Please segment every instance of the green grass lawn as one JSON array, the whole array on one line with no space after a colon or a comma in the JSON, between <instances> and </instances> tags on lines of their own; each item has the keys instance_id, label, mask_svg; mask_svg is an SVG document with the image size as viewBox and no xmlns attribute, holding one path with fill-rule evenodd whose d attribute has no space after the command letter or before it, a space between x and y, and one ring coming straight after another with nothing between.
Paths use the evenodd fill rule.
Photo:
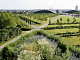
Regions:
<instances>
[{"instance_id":1,"label":"green grass lawn","mask_svg":"<svg viewBox=\"0 0 80 60\"><path fill-rule=\"evenodd\" d=\"M62 37L58 35L59 36L56 35L55 36L59 38L60 42L61 42L66 45L80 45L80 36L74 36L66 37ZM44 31L48 34L56 34L61 33L72 32L78 32L78 29L57 29L55 30L46 30Z\"/></svg>"},{"instance_id":2,"label":"green grass lawn","mask_svg":"<svg viewBox=\"0 0 80 60\"><path fill-rule=\"evenodd\" d=\"M22 16L31 20L32 21L40 23L43 23L47 21L47 18L50 18L56 16L56 14L49 13L45 13L39 14L29 13L31 14L19 14L17 15Z\"/></svg>"},{"instance_id":3,"label":"green grass lawn","mask_svg":"<svg viewBox=\"0 0 80 60\"><path fill-rule=\"evenodd\" d=\"M57 38L57 35L59 39L63 44L68 45L80 45L80 36L74 36L66 37L62 37L58 35L55 34L64 33L70 32L68 33L74 33L79 32L79 29L77 28L73 28L76 26L78 27L80 25L78 24L71 23L75 20L74 19L73 17L69 16L58 16L56 19L52 18L51 21L51 23L57 23L57 19L58 19L60 23L68 23L68 22L73 24L60 24L62 25L57 24L51 25L49 25L45 28L50 28L59 27L64 26L62 27L69 26L69 27L72 26L74 27L70 28L64 29L66 28L58 29L54 29L48 30L50 29L47 30L43 30L48 34L52 34L56 36ZM80 22L80 18L75 18L77 20L74 22ZM60 21L60 18L62 18L62 21ZM66 20L69 19L69 21Z\"/></svg>"},{"instance_id":4,"label":"green grass lawn","mask_svg":"<svg viewBox=\"0 0 80 60\"><path fill-rule=\"evenodd\" d=\"M69 26L79 26L79 24L69 24L59 25L55 24L57 25L48 25L48 28L53 27L57 27L64 26L62 27Z\"/></svg>"},{"instance_id":5,"label":"green grass lawn","mask_svg":"<svg viewBox=\"0 0 80 60\"><path fill-rule=\"evenodd\" d=\"M51 34L63 33L68 32L78 32L80 30L77 28L74 28L70 29L56 29L50 30L46 30L45 29L46 33Z\"/></svg>"},{"instance_id":6,"label":"green grass lawn","mask_svg":"<svg viewBox=\"0 0 80 60\"><path fill-rule=\"evenodd\" d=\"M80 36L73 36L71 37L60 37L60 39L63 44L70 45L80 45Z\"/></svg>"}]
</instances>

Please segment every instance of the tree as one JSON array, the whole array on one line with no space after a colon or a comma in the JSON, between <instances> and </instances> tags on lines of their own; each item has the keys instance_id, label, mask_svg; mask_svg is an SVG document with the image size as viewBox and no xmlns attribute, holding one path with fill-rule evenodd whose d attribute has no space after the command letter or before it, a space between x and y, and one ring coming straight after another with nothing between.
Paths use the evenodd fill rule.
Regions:
<instances>
[{"instance_id":1,"label":"tree","mask_svg":"<svg viewBox=\"0 0 80 60\"><path fill-rule=\"evenodd\" d=\"M1 55L2 60L17 60L17 56L18 55L14 54L14 52L13 52L9 49L7 48L9 47L4 47L1 53L2 57Z\"/></svg>"},{"instance_id":2,"label":"tree","mask_svg":"<svg viewBox=\"0 0 80 60\"><path fill-rule=\"evenodd\" d=\"M60 18L61 23L62 22L62 18Z\"/></svg>"},{"instance_id":3,"label":"tree","mask_svg":"<svg viewBox=\"0 0 80 60\"><path fill-rule=\"evenodd\" d=\"M58 18L57 20L57 24L59 24L60 23Z\"/></svg>"},{"instance_id":4,"label":"tree","mask_svg":"<svg viewBox=\"0 0 80 60\"><path fill-rule=\"evenodd\" d=\"M49 20L49 24L51 24L51 20Z\"/></svg>"},{"instance_id":5,"label":"tree","mask_svg":"<svg viewBox=\"0 0 80 60\"><path fill-rule=\"evenodd\" d=\"M62 18L60 18L61 23L62 25Z\"/></svg>"},{"instance_id":6,"label":"tree","mask_svg":"<svg viewBox=\"0 0 80 60\"><path fill-rule=\"evenodd\" d=\"M69 17L68 19L67 17L67 23L71 22L70 21Z\"/></svg>"},{"instance_id":7,"label":"tree","mask_svg":"<svg viewBox=\"0 0 80 60\"><path fill-rule=\"evenodd\" d=\"M76 18L73 18L73 22L71 23L76 23Z\"/></svg>"}]
</instances>

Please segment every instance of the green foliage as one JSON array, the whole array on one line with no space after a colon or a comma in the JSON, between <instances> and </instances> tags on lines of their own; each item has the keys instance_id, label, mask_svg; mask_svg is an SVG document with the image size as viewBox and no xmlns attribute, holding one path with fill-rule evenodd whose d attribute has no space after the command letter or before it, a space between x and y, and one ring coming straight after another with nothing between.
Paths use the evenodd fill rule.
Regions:
<instances>
[{"instance_id":1,"label":"green foliage","mask_svg":"<svg viewBox=\"0 0 80 60\"><path fill-rule=\"evenodd\" d=\"M14 55L16 54L7 47L4 47L1 53L1 59L4 60L15 60L13 59L17 60L17 55Z\"/></svg>"},{"instance_id":2,"label":"green foliage","mask_svg":"<svg viewBox=\"0 0 80 60\"><path fill-rule=\"evenodd\" d=\"M70 19L68 17L67 19L67 23L69 23Z\"/></svg>"},{"instance_id":3,"label":"green foliage","mask_svg":"<svg viewBox=\"0 0 80 60\"><path fill-rule=\"evenodd\" d=\"M55 14L50 13L46 13L38 14L40 13L36 14L32 13L34 14L28 14L27 16L31 17L35 19L42 20L47 20L47 18L52 17L57 15Z\"/></svg>"},{"instance_id":4,"label":"green foliage","mask_svg":"<svg viewBox=\"0 0 80 60\"><path fill-rule=\"evenodd\" d=\"M0 14L0 27L1 29L5 28L16 27L18 25L22 26L25 25L26 25L26 23L18 18L15 14L12 13L2 12Z\"/></svg>"},{"instance_id":5,"label":"green foliage","mask_svg":"<svg viewBox=\"0 0 80 60\"><path fill-rule=\"evenodd\" d=\"M77 35L77 34L79 35L79 33L77 32L77 30L80 31L80 24L78 23L78 24L72 24L73 23L79 22L78 20L80 19L77 19L77 18L69 18L68 16L66 19L65 17L61 17L58 19L56 21L55 23L59 25L56 25L56 27L58 26L59 28L60 26L66 27L67 26L68 27L68 26L72 26L73 28L75 27L79 27L77 29L72 29L70 28L70 30L68 29L61 28L61 29L54 29L54 30L52 30L52 31L50 30L51 33L46 32L45 30L38 30L38 31L34 31L30 33L25 36L24 37L22 36L21 38L14 43L10 44L8 47L4 47L3 50L0 52L0 56L2 58L2 60L13 60L14 59L14 60L17 60L16 58L18 57L19 58L19 56L22 56L20 58L22 58L23 60L33 60L34 59L34 60L70 60L70 58L73 56L73 57L76 57L77 58L77 56L73 56L73 55L75 55L75 52L78 55L78 58L80 54L79 53L80 53L80 47L79 44L77 44L77 43L80 43L78 42L76 43L76 42L74 42L74 41L77 41L76 39L79 38L77 37L75 38L75 36L72 37L72 36L69 37L64 37L62 35L66 36L66 35ZM10 40L11 38L14 38L15 36L18 36L19 34L21 34L21 28L26 28L27 27L26 22L22 20L20 20L15 14L12 13L0 13L0 42L4 42ZM55 15L52 14L28 14L28 15L25 14L25 17L31 20L38 19L36 20L37 22L43 21L43 20L46 21L47 20L47 18L49 18L55 16ZM39 42L38 41L39 39L32 39L33 40L27 39L33 37L34 35L41 35L42 36L42 35L48 39L49 39L49 42L53 42L48 44L42 44L43 45L39 44ZM23 45L28 46L28 44L30 44L31 42L32 46L28 47L29 48L31 47L31 49L29 50L23 48L24 46ZM27 19L26 19L26 21L28 22L28 24L30 24L31 25L31 21L27 21ZM54 46L54 44L58 45L55 48L51 46ZM51 20L49 20L50 25L53 22ZM72 25L69 25L68 23L72 24ZM49 26L49 27L53 27L53 26ZM21 53L23 49L23 53ZM27 53L24 52L26 50ZM62 25L62 22L64 25ZM15 54L15 53L18 53L18 54ZM75 40L73 41L74 38ZM61 25L59 23L61 23ZM70 46L69 44L71 44ZM76 46L75 44L77 44ZM55 25L54 25L55 28ZM66 22L65 21L66 20ZM59 35L59 34L61 34ZM64 42L64 41L66 41ZM28 43L28 42L30 42ZM24 43L26 43L24 44ZM73 19L73 20L72 19ZM39 20L39 21L38 20ZM72 21L71 20L72 20ZM76 26L75 26L76 25ZM74 27L73 27L74 26ZM78 29L79 28L79 29ZM55 31L54 31L55 30ZM74 33L73 32L74 32ZM57 35L58 34L58 35ZM71 40L70 40L71 39ZM80 41L80 40L79 40ZM71 42L70 41L71 41ZM67 42L68 42L68 43ZM69 42L70 42L70 43ZM74 42L74 43L73 42ZM75 43L75 44L74 44ZM26 44L26 45L25 44ZM18 53L19 52L19 53ZM3 58L4 57L4 58Z\"/></svg>"},{"instance_id":6,"label":"green foliage","mask_svg":"<svg viewBox=\"0 0 80 60\"><path fill-rule=\"evenodd\" d=\"M17 28L12 28L4 29L0 29L0 42L4 42L12 38L14 38L14 37L19 35L20 33L21 35L22 30L21 32L20 28L16 27Z\"/></svg>"},{"instance_id":7,"label":"green foliage","mask_svg":"<svg viewBox=\"0 0 80 60\"><path fill-rule=\"evenodd\" d=\"M19 35L20 33L21 35L22 30L21 32L21 27L22 29L25 25L27 29L27 27L26 23L18 18L15 14L11 13L4 12L0 12L0 44L2 41L2 43L10 39L11 38L12 38Z\"/></svg>"}]
</instances>

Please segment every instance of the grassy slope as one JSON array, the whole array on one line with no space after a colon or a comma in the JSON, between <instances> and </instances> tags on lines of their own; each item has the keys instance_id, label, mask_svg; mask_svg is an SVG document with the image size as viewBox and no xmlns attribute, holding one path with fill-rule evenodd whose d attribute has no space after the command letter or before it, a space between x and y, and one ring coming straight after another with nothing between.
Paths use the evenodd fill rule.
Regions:
<instances>
[{"instance_id":1,"label":"grassy slope","mask_svg":"<svg viewBox=\"0 0 80 60\"><path fill-rule=\"evenodd\" d=\"M66 44L66 45L80 45L80 36L72 36L72 37L60 37L60 40L63 44ZM51 30L44 30L47 34L58 34L58 33L67 33L67 32L74 32L75 33L75 32L78 32L79 30L78 28L71 28L69 29L67 28L67 29L65 29L63 28L63 29L51 29ZM59 16L58 19L62 18L62 23L67 23L67 18L69 18L70 20L69 22L72 22L73 21L73 17L69 17L69 16ZM48 25L48 28L51 28L51 27L59 27L59 26L79 26L79 24L64 24L64 25L62 24L62 25L57 25L57 24L56 25ZM80 18L76 18L76 22L80 22ZM56 23L57 21L53 19L53 20L51 20L53 23ZM54 20L54 21L53 20ZM57 35L56 35L57 36ZM58 35L59 36L59 35Z\"/></svg>"}]
</instances>

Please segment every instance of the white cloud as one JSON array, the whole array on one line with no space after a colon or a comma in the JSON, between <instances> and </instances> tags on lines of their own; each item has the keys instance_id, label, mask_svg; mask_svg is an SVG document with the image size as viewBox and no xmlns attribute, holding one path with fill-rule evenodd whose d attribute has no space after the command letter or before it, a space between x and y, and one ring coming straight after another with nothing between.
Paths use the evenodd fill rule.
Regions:
<instances>
[{"instance_id":1,"label":"white cloud","mask_svg":"<svg viewBox=\"0 0 80 60\"><path fill-rule=\"evenodd\" d=\"M60 9L75 9L75 6L78 5L80 10L80 0L0 0L0 8L3 9L7 8L8 9L42 9L47 8Z\"/></svg>"}]
</instances>

